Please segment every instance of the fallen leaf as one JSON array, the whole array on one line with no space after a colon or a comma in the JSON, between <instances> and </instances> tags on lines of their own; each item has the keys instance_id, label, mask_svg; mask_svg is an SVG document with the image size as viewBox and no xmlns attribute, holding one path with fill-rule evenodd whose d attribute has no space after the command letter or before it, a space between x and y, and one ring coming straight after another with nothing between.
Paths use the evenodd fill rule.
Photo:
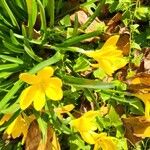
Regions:
<instances>
[{"instance_id":1,"label":"fallen leaf","mask_svg":"<svg viewBox=\"0 0 150 150\"><path fill-rule=\"evenodd\" d=\"M134 117L124 118L122 119L123 121L124 126L126 130L126 138L128 138L131 142L135 144L137 142L143 138L150 137L150 118L146 118L145 116L140 116L138 117Z\"/></svg>"},{"instance_id":2,"label":"fallen leaf","mask_svg":"<svg viewBox=\"0 0 150 150\"><path fill-rule=\"evenodd\" d=\"M141 127L141 123L139 122L139 118L137 117L130 117L128 118L122 118L123 123L125 130L125 136L128 140L130 143L131 144L135 144L141 140L143 139L141 137L137 137L135 134L135 126Z\"/></svg>"},{"instance_id":3,"label":"fallen leaf","mask_svg":"<svg viewBox=\"0 0 150 150\"><path fill-rule=\"evenodd\" d=\"M41 135L38 125L39 124L35 121L33 121L30 125L30 127L29 127L25 143L25 147L27 147L24 149L29 150L33 150L37 149L41 139Z\"/></svg>"},{"instance_id":4,"label":"fallen leaf","mask_svg":"<svg viewBox=\"0 0 150 150\"><path fill-rule=\"evenodd\" d=\"M122 17L122 14L120 13L116 13L107 23L106 25L108 26L107 31L106 30L107 34L112 33L116 30L117 26L120 22Z\"/></svg>"},{"instance_id":5,"label":"fallen leaf","mask_svg":"<svg viewBox=\"0 0 150 150\"><path fill-rule=\"evenodd\" d=\"M120 48L118 49L121 49L123 51L123 55L128 56L130 51L130 35L128 34L121 34L119 39L116 45Z\"/></svg>"},{"instance_id":6,"label":"fallen leaf","mask_svg":"<svg viewBox=\"0 0 150 150\"><path fill-rule=\"evenodd\" d=\"M136 93L140 92L143 93L149 93L150 91L150 74L142 73L140 73L135 76L131 78L126 81L128 85L128 88L131 92Z\"/></svg>"},{"instance_id":7,"label":"fallen leaf","mask_svg":"<svg viewBox=\"0 0 150 150\"><path fill-rule=\"evenodd\" d=\"M47 136L45 142L43 141L41 132L38 125L37 121L33 121L30 126L28 130L28 131L25 143L25 149L28 150L60 150L60 146L57 138L55 133L53 129L49 126L47 130Z\"/></svg>"},{"instance_id":8,"label":"fallen leaf","mask_svg":"<svg viewBox=\"0 0 150 150\"><path fill-rule=\"evenodd\" d=\"M116 13L114 17L113 17L108 21L107 25L110 26L120 21L122 17L122 14L118 12L119 13Z\"/></svg>"}]
</instances>

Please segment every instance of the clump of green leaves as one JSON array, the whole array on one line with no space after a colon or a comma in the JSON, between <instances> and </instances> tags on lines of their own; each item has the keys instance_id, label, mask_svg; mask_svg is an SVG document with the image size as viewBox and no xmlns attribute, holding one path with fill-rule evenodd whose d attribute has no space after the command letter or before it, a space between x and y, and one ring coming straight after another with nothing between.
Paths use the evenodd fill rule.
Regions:
<instances>
[{"instance_id":1,"label":"clump of green leaves","mask_svg":"<svg viewBox=\"0 0 150 150\"><path fill-rule=\"evenodd\" d=\"M11 114L11 117L3 122L0 127L1 134L4 134L7 128L20 116L24 119L32 115L38 124L40 131L41 139L45 140L49 131L49 127L53 128L59 140L58 145L60 144L61 149L93 149L94 146L84 141L80 134L73 129L70 124L71 120L75 119L87 112L91 110L102 111L101 115L95 120L99 126L96 132L105 132L108 136L113 137L118 140L118 149L127 149L127 141L124 135L125 132L122 119L132 115L144 115L144 110L143 103L136 98L130 93L126 80L121 80L121 74L128 70L135 74L133 66L138 68L144 55L142 54L135 56L135 50L142 51L142 48L148 48L150 41L150 32L149 27L150 11L150 7L137 1L127 0L88 0L81 2L76 1L54 0L0 0L0 117L2 121L5 115ZM109 26L106 20L118 12L122 13L122 17L119 23L119 29L126 28L131 35L129 41L131 48L129 51L128 64L123 68L115 69L114 73L110 76L101 68L96 69L90 65L96 62L91 58L87 57L86 51L93 50L100 50L106 39L104 38L108 33ZM63 98L59 101L54 101L48 100L41 111L36 111L32 105L25 110L21 110L20 105L20 96L23 90L29 86L19 79L19 74L26 72L34 75L47 66L52 66L55 71L54 75L60 78L63 83ZM0 146L3 150L5 146L11 148L21 150L25 147L19 138L15 139L0 139ZM76 12L83 9L88 18L82 25L80 18ZM66 110L61 114L57 115L56 111L58 108L63 110L71 103L75 108ZM90 32L85 32L94 20L98 20L96 27ZM74 13L75 18L73 22L69 16ZM119 34L115 29L109 35ZM148 143L144 139L142 143ZM104 16L106 10L107 17ZM121 107L121 111L116 111ZM141 143L139 147L144 147ZM129 76L128 71L126 75Z\"/></svg>"}]
</instances>

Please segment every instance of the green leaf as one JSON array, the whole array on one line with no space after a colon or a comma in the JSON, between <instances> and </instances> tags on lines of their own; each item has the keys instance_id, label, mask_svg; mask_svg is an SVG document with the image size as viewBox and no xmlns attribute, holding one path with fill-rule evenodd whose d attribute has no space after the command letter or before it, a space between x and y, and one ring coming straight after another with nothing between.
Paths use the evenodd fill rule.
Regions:
<instances>
[{"instance_id":1,"label":"green leaf","mask_svg":"<svg viewBox=\"0 0 150 150\"><path fill-rule=\"evenodd\" d=\"M46 27L46 19L44 6L42 4L40 0L37 0L37 2L39 6L40 10L41 24L42 24L41 29L46 33L47 28Z\"/></svg>"},{"instance_id":2,"label":"green leaf","mask_svg":"<svg viewBox=\"0 0 150 150\"><path fill-rule=\"evenodd\" d=\"M141 48L140 44L133 41L132 40L131 47L131 48L139 50L141 50Z\"/></svg>"},{"instance_id":3,"label":"green leaf","mask_svg":"<svg viewBox=\"0 0 150 150\"><path fill-rule=\"evenodd\" d=\"M62 43L57 45L59 47L66 47L70 46L74 44L76 44L80 42L89 38L97 36L102 34L104 32L100 31L95 31L93 32L84 34L76 36L73 37L66 40Z\"/></svg>"},{"instance_id":4,"label":"green leaf","mask_svg":"<svg viewBox=\"0 0 150 150\"><path fill-rule=\"evenodd\" d=\"M14 95L19 89L20 88L21 88L23 82L19 80L19 82L18 80L15 84L14 82L14 85L9 91L3 98L0 102L0 112L4 109L5 109L7 103Z\"/></svg>"},{"instance_id":5,"label":"green leaf","mask_svg":"<svg viewBox=\"0 0 150 150\"><path fill-rule=\"evenodd\" d=\"M84 93L85 96L88 101L91 102L96 101L96 99L92 90L87 89L83 89Z\"/></svg>"},{"instance_id":6,"label":"green leaf","mask_svg":"<svg viewBox=\"0 0 150 150\"><path fill-rule=\"evenodd\" d=\"M12 43L16 45L20 45L19 41L17 40L15 36L13 31L11 29L10 31L10 36Z\"/></svg>"},{"instance_id":7,"label":"green leaf","mask_svg":"<svg viewBox=\"0 0 150 150\"><path fill-rule=\"evenodd\" d=\"M89 65L88 59L87 61L84 57L79 57L76 61L76 63L73 67L74 71L77 72L84 71L88 70L90 66Z\"/></svg>"},{"instance_id":8,"label":"green leaf","mask_svg":"<svg viewBox=\"0 0 150 150\"><path fill-rule=\"evenodd\" d=\"M148 7L143 7L145 6L141 7L143 6L136 8L135 13L135 17L140 20L150 19L150 8Z\"/></svg>"},{"instance_id":9,"label":"green leaf","mask_svg":"<svg viewBox=\"0 0 150 150\"><path fill-rule=\"evenodd\" d=\"M40 131L41 129L42 135L42 140L45 142L47 135L47 123L39 116L37 119L39 126Z\"/></svg>"},{"instance_id":10,"label":"green leaf","mask_svg":"<svg viewBox=\"0 0 150 150\"><path fill-rule=\"evenodd\" d=\"M84 142L77 134L73 134L73 135L69 137L69 140L70 150L89 150L92 148L88 145L86 146Z\"/></svg>"},{"instance_id":11,"label":"green leaf","mask_svg":"<svg viewBox=\"0 0 150 150\"><path fill-rule=\"evenodd\" d=\"M143 103L136 98L128 98L128 101L130 101L130 106L129 110L130 110L132 114L140 115L144 115L144 110Z\"/></svg>"},{"instance_id":12,"label":"green leaf","mask_svg":"<svg viewBox=\"0 0 150 150\"><path fill-rule=\"evenodd\" d=\"M32 49L29 44L27 45L24 44L24 48L27 54L33 59L38 62L41 62L42 60L42 58L36 55Z\"/></svg>"},{"instance_id":13,"label":"green leaf","mask_svg":"<svg viewBox=\"0 0 150 150\"><path fill-rule=\"evenodd\" d=\"M84 30L94 21L96 17L101 16L101 10L105 3L105 0L100 0L102 1L98 3L100 4L98 4L96 9L95 10L95 11L88 19L81 27L82 30Z\"/></svg>"},{"instance_id":14,"label":"green leaf","mask_svg":"<svg viewBox=\"0 0 150 150\"><path fill-rule=\"evenodd\" d=\"M13 104L8 106L8 108L2 110L1 113L6 114L11 114L17 111L20 107L19 103L15 103Z\"/></svg>"},{"instance_id":15,"label":"green leaf","mask_svg":"<svg viewBox=\"0 0 150 150\"><path fill-rule=\"evenodd\" d=\"M98 70L95 70L93 74L94 74L95 78L101 79L102 80L106 77L107 77L106 73L104 72L105 71L100 68L96 69Z\"/></svg>"},{"instance_id":16,"label":"green leaf","mask_svg":"<svg viewBox=\"0 0 150 150\"><path fill-rule=\"evenodd\" d=\"M91 10L96 9L96 4L94 3L98 1L96 0L86 0L88 1L82 4L81 5L81 9L82 7L84 11L84 9L88 11L86 12L90 12L88 13L91 14L94 12Z\"/></svg>"},{"instance_id":17,"label":"green leaf","mask_svg":"<svg viewBox=\"0 0 150 150\"><path fill-rule=\"evenodd\" d=\"M127 139L125 138L119 138L121 139L117 140L117 144L118 150L128 150L128 148ZM138 150L137 148L136 150ZM141 150L140 148L139 150Z\"/></svg>"},{"instance_id":18,"label":"green leaf","mask_svg":"<svg viewBox=\"0 0 150 150\"><path fill-rule=\"evenodd\" d=\"M117 129L117 135L115 136L119 137L122 137L124 134L123 125L122 127L123 124L120 117L119 116L113 107L111 105L110 111L109 109L109 114L108 115L111 122L111 125L116 127Z\"/></svg>"},{"instance_id":19,"label":"green leaf","mask_svg":"<svg viewBox=\"0 0 150 150\"><path fill-rule=\"evenodd\" d=\"M0 80L2 78L6 79L8 77L15 72L0 72Z\"/></svg>"},{"instance_id":20,"label":"green leaf","mask_svg":"<svg viewBox=\"0 0 150 150\"><path fill-rule=\"evenodd\" d=\"M63 79L64 84L71 85L82 88L86 88L97 89L106 89L113 88L114 86L114 84L112 83L106 83L94 80L87 79L75 77L66 75L61 75L62 81Z\"/></svg>"},{"instance_id":21,"label":"green leaf","mask_svg":"<svg viewBox=\"0 0 150 150\"><path fill-rule=\"evenodd\" d=\"M70 15L66 15L65 17L60 20L60 23L66 27L67 27L71 26Z\"/></svg>"},{"instance_id":22,"label":"green leaf","mask_svg":"<svg viewBox=\"0 0 150 150\"><path fill-rule=\"evenodd\" d=\"M119 10L123 11L128 10L128 9L131 5L131 0L119 0L119 4L118 4L116 9Z\"/></svg>"},{"instance_id":23,"label":"green leaf","mask_svg":"<svg viewBox=\"0 0 150 150\"><path fill-rule=\"evenodd\" d=\"M36 0L26 0L27 7L28 13L28 21L29 33L29 37L32 37L32 33L34 25L36 21L37 15L37 4Z\"/></svg>"},{"instance_id":24,"label":"green leaf","mask_svg":"<svg viewBox=\"0 0 150 150\"><path fill-rule=\"evenodd\" d=\"M0 71L5 70L10 70L18 68L20 66L17 64L1 64L0 67Z\"/></svg>"},{"instance_id":25,"label":"green leaf","mask_svg":"<svg viewBox=\"0 0 150 150\"><path fill-rule=\"evenodd\" d=\"M16 53L24 53L24 52L23 48L17 45L15 45L9 42L5 41L3 41L4 46L9 50Z\"/></svg>"},{"instance_id":26,"label":"green leaf","mask_svg":"<svg viewBox=\"0 0 150 150\"><path fill-rule=\"evenodd\" d=\"M6 0L1 0L1 2L3 6L8 14L14 26L15 26L19 28L18 22L17 21L14 15L13 14L13 13L10 9L6 2Z\"/></svg>"},{"instance_id":27,"label":"green leaf","mask_svg":"<svg viewBox=\"0 0 150 150\"><path fill-rule=\"evenodd\" d=\"M23 64L23 61L21 59L12 57L7 55L0 55L0 59L1 58L7 61L19 64Z\"/></svg>"},{"instance_id":28,"label":"green leaf","mask_svg":"<svg viewBox=\"0 0 150 150\"><path fill-rule=\"evenodd\" d=\"M48 0L48 4L47 7L48 13L50 17L50 27L52 28L54 26L55 18L55 0Z\"/></svg>"}]
</instances>

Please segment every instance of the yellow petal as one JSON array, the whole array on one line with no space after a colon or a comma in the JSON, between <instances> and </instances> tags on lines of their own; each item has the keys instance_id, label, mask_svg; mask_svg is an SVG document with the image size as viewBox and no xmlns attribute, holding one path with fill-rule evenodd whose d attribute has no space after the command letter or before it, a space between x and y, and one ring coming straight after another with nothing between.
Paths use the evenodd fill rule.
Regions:
<instances>
[{"instance_id":1,"label":"yellow petal","mask_svg":"<svg viewBox=\"0 0 150 150\"><path fill-rule=\"evenodd\" d=\"M55 77L53 77L51 78L46 80L46 81L43 85L43 87L47 97L50 99L55 100L61 100L63 96L63 92L61 88L62 84L62 82L59 78Z\"/></svg>"},{"instance_id":2,"label":"yellow petal","mask_svg":"<svg viewBox=\"0 0 150 150\"><path fill-rule=\"evenodd\" d=\"M12 135L13 138L16 138L20 136L22 132L22 129L21 129L23 125L22 118L21 116L18 116L8 127L6 130L6 132L8 135Z\"/></svg>"},{"instance_id":3,"label":"yellow petal","mask_svg":"<svg viewBox=\"0 0 150 150\"><path fill-rule=\"evenodd\" d=\"M149 118L150 114L150 101L146 101L145 104L145 117Z\"/></svg>"},{"instance_id":4,"label":"yellow petal","mask_svg":"<svg viewBox=\"0 0 150 150\"><path fill-rule=\"evenodd\" d=\"M115 138L108 136L104 133L105 134L101 133L100 132L99 137L97 135L98 139L96 141L94 148L94 150L99 150L101 148L103 150L117 150L118 149L116 143L115 142Z\"/></svg>"},{"instance_id":5,"label":"yellow petal","mask_svg":"<svg viewBox=\"0 0 150 150\"><path fill-rule=\"evenodd\" d=\"M41 79L45 78L44 79L48 78L52 76L54 72L54 69L51 67L46 67L44 68L37 73L38 78L43 78Z\"/></svg>"},{"instance_id":6,"label":"yellow petal","mask_svg":"<svg viewBox=\"0 0 150 150\"><path fill-rule=\"evenodd\" d=\"M8 127L5 132L9 135L13 132L14 127L17 119L15 119Z\"/></svg>"},{"instance_id":7,"label":"yellow petal","mask_svg":"<svg viewBox=\"0 0 150 150\"><path fill-rule=\"evenodd\" d=\"M60 107L55 109L55 112L60 113L66 113L74 109L75 106L72 104L68 104L70 105L66 105L62 107Z\"/></svg>"},{"instance_id":8,"label":"yellow petal","mask_svg":"<svg viewBox=\"0 0 150 150\"><path fill-rule=\"evenodd\" d=\"M114 45L116 45L118 40L120 36L119 35L115 35L111 37L105 42L105 45L104 43L103 48L107 46Z\"/></svg>"},{"instance_id":9,"label":"yellow petal","mask_svg":"<svg viewBox=\"0 0 150 150\"><path fill-rule=\"evenodd\" d=\"M133 94L144 102L149 101L150 101L150 93L140 93L138 94Z\"/></svg>"},{"instance_id":10,"label":"yellow petal","mask_svg":"<svg viewBox=\"0 0 150 150\"><path fill-rule=\"evenodd\" d=\"M59 142L55 132L53 132L53 136L52 140L53 138L52 143L52 150L61 150Z\"/></svg>"},{"instance_id":11,"label":"yellow petal","mask_svg":"<svg viewBox=\"0 0 150 150\"><path fill-rule=\"evenodd\" d=\"M127 64L127 59L126 58L122 58L116 57L117 58L112 58L111 60L112 66L114 70L115 71L123 67Z\"/></svg>"},{"instance_id":12,"label":"yellow petal","mask_svg":"<svg viewBox=\"0 0 150 150\"><path fill-rule=\"evenodd\" d=\"M40 81L39 80L36 75L31 74L27 73L21 73L19 77L21 80L29 84L36 84Z\"/></svg>"},{"instance_id":13,"label":"yellow petal","mask_svg":"<svg viewBox=\"0 0 150 150\"><path fill-rule=\"evenodd\" d=\"M16 119L15 124L11 133L11 134L14 139L18 137L22 134L23 129L22 128L24 125L24 121L21 116L18 116Z\"/></svg>"},{"instance_id":14,"label":"yellow petal","mask_svg":"<svg viewBox=\"0 0 150 150\"><path fill-rule=\"evenodd\" d=\"M90 114L87 114L87 117L85 116L84 115L77 119L72 120L70 123L71 126L75 128L75 129L81 133L82 132L88 132L89 130L93 131L97 129L97 122L96 124L94 113L92 116L92 113L88 113Z\"/></svg>"},{"instance_id":15,"label":"yellow petal","mask_svg":"<svg viewBox=\"0 0 150 150\"><path fill-rule=\"evenodd\" d=\"M96 140L95 142L95 135L96 133L92 131L87 131L89 132L80 132L81 136L85 142L89 143L90 144L95 144Z\"/></svg>"},{"instance_id":16,"label":"yellow petal","mask_svg":"<svg viewBox=\"0 0 150 150\"><path fill-rule=\"evenodd\" d=\"M31 86L27 88L23 90L23 91L20 96L20 105L21 109L25 110L26 108L30 106L33 101L36 94L36 86Z\"/></svg>"},{"instance_id":17,"label":"yellow petal","mask_svg":"<svg viewBox=\"0 0 150 150\"><path fill-rule=\"evenodd\" d=\"M39 88L36 89L36 94L33 102L34 106L34 108L38 111L42 109L45 104L46 100L44 91L43 91Z\"/></svg>"},{"instance_id":18,"label":"yellow petal","mask_svg":"<svg viewBox=\"0 0 150 150\"><path fill-rule=\"evenodd\" d=\"M113 74L111 73L115 73L114 72L111 62L110 64L110 61L102 59L99 63L99 65L105 72L106 73L111 76Z\"/></svg>"},{"instance_id":19,"label":"yellow petal","mask_svg":"<svg viewBox=\"0 0 150 150\"><path fill-rule=\"evenodd\" d=\"M101 51L102 50L98 50L94 51L88 51L84 53L89 57L96 58L100 55Z\"/></svg>"},{"instance_id":20,"label":"yellow petal","mask_svg":"<svg viewBox=\"0 0 150 150\"><path fill-rule=\"evenodd\" d=\"M49 81L48 81L50 85L56 87L57 86L58 87L62 87L62 80L57 77L51 77Z\"/></svg>"},{"instance_id":21,"label":"yellow petal","mask_svg":"<svg viewBox=\"0 0 150 150\"><path fill-rule=\"evenodd\" d=\"M55 87L53 86L48 86L45 90L46 95L49 99L57 101L57 100L61 100L63 96L63 92L61 88L56 86Z\"/></svg>"},{"instance_id":22,"label":"yellow petal","mask_svg":"<svg viewBox=\"0 0 150 150\"><path fill-rule=\"evenodd\" d=\"M8 127L5 131L8 135L11 135L14 139L20 136L23 136L22 143L23 145L25 140L25 139L27 135L28 128L31 122L32 121L26 122L22 117L20 114ZM29 117L31 116L28 116L28 120L31 120L29 119L33 118L33 116Z\"/></svg>"},{"instance_id":23,"label":"yellow petal","mask_svg":"<svg viewBox=\"0 0 150 150\"><path fill-rule=\"evenodd\" d=\"M22 128L23 128L22 131L23 136L22 139L22 143L23 145L25 141L27 136L29 125L25 124L24 125Z\"/></svg>"},{"instance_id":24,"label":"yellow petal","mask_svg":"<svg viewBox=\"0 0 150 150\"><path fill-rule=\"evenodd\" d=\"M87 118L88 119L93 119L97 116L101 114L100 113L99 111L94 111L90 110L92 111L86 111L88 112L84 113L83 117Z\"/></svg>"}]
</instances>

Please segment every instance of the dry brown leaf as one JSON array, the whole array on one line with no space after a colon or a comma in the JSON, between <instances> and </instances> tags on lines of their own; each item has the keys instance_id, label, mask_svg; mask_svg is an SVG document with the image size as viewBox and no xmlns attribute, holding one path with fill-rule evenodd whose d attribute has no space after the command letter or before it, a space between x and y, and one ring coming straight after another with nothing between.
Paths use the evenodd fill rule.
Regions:
<instances>
[{"instance_id":1,"label":"dry brown leaf","mask_svg":"<svg viewBox=\"0 0 150 150\"><path fill-rule=\"evenodd\" d=\"M40 31L38 31L34 29L33 28L32 34L32 38L34 39L38 39L42 36L41 35ZM29 27L25 25L24 24L27 34L29 30Z\"/></svg>"},{"instance_id":2,"label":"dry brown leaf","mask_svg":"<svg viewBox=\"0 0 150 150\"><path fill-rule=\"evenodd\" d=\"M150 137L150 118L146 118L145 116L141 116L137 117L133 117L125 118L122 119L125 129L126 129L125 136L130 141L134 144L139 141L143 138L148 137Z\"/></svg>"},{"instance_id":3,"label":"dry brown leaf","mask_svg":"<svg viewBox=\"0 0 150 150\"><path fill-rule=\"evenodd\" d=\"M58 140L54 131L51 127L48 127L47 132L47 136L45 142L42 140L42 135L38 125L37 121L33 121L30 125L30 127L29 127L25 143L25 150L60 150L60 146Z\"/></svg>"},{"instance_id":4,"label":"dry brown leaf","mask_svg":"<svg viewBox=\"0 0 150 150\"><path fill-rule=\"evenodd\" d=\"M144 52L145 52L145 56L143 60L143 65L145 66L143 66L145 70L145 73L146 71L149 75L150 73L150 48L146 48Z\"/></svg>"},{"instance_id":5,"label":"dry brown leaf","mask_svg":"<svg viewBox=\"0 0 150 150\"><path fill-rule=\"evenodd\" d=\"M118 48L122 50L124 55L126 56L129 55L130 49L130 35L128 34L121 34L119 39L117 43L117 46L120 47Z\"/></svg>"},{"instance_id":6,"label":"dry brown leaf","mask_svg":"<svg viewBox=\"0 0 150 150\"><path fill-rule=\"evenodd\" d=\"M137 123L138 119L139 118L134 117L130 117L128 118L122 118L123 123L125 130L125 136L128 140L130 143L134 144L141 140L143 138L138 137L134 135L134 127L139 124Z\"/></svg>"},{"instance_id":7,"label":"dry brown leaf","mask_svg":"<svg viewBox=\"0 0 150 150\"><path fill-rule=\"evenodd\" d=\"M121 20L122 16L122 14L120 13L116 13L115 16L110 19L107 23L108 28L107 29L107 34L112 33L113 33L117 30L117 26L118 26Z\"/></svg>"},{"instance_id":8,"label":"dry brown leaf","mask_svg":"<svg viewBox=\"0 0 150 150\"><path fill-rule=\"evenodd\" d=\"M119 104L117 106L116 104L115 110L120 117L125 113L125 109L123 105Z\"/></svg>"},{"instance_id":9,"label":"dry brown leaf","mask_svg":"<svg viewBox=\"0 0 150 150\"><path fill-rule=\"evenodd\" d=\"M29 127L25 143L25 147L27 147L24 149L29 150L33 150L37 149L41 139L41 133L39 129L38 124L36 121L33 121L30 125L30 127Z\"/></svg>"},{"instance_id":10,"label":"dry brown leaf","mask_svg":"<svg viewBox=\"0 0 150 150\"><path fill-rule=\"evenodd\" d=\"M134 92L135 93L140 92L144 93L148 93L150 90L150 74L144 73L140 73L138 74L132 78L131 78L128 80L127 81L129 90Z\"/></svg>"},{"instance_id":11,"label":"dry brown leaf","mask_svg":"<svg viewBox=\"0 0 150 150\"><path fill-rule=\"evenodd\" d=\"M107 25L109 26L113 25L121 20L122 16L122 14L118 12L119 13L115 14L115 16L108 21Z\"/></svg>"}]
</instances>

